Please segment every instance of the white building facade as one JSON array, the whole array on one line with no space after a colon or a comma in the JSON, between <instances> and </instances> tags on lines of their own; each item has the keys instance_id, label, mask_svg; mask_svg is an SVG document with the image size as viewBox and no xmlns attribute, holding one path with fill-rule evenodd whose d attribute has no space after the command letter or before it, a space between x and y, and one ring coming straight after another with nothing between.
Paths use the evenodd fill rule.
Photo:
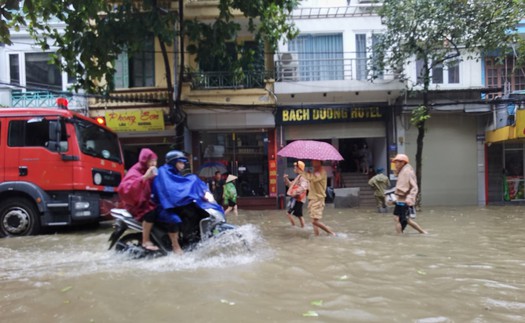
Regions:
<instances>
[{"instance_id":1,"label":"white building facade","mask_svg":"<svg viewBox=\"0 0 525 323\"><path fill-rule=\"evenodd\" d=\"M56 107L56 98L61 97L67 97L70 102L70 107L77 109L84 110L86 106L85 100L80 97L74 97L66 92L69 86L74 80L68 78L67 72L61 72L57 66L50 63L50 56L56 50L52 45L48 51L43 51L30 36L28 31L23 28L19 31L11 30L11 37L12 45L0 44L0 106L11 107ZM57 21L51 25L58 30L63 29L63 24Z\"/></svg>"},{"instance_id":2,"label":"white building facade","mask_svg":"<svg viewBox=\"0 0 525 323\"><path fill-rule=\"evenodd\" d=\"M291 18L301 31L299 37L287 44L281 44L275 58L277 74L275 89L277 100L276 124L279 135L279 148L292 140L309 139L328 141L337 147L345 159L339 166L343 173L357 171L353 155L354 148L366 145L372 154L368 164L391 171L390 159L398 153L406 153L415 167L417 129L410 124L410 111L421 102L421 98L412 98L405 89L417 89L419 62L413 62L404 68L409 80L401 82L396 74L388 70L376 71L371 63L372 46L384 27L372 8L378 5L362 0L335 0L317 1L311 0L302 2ZM490 105L479 101L485 89L481 62L461 58L433 69L431 89L432 116L427 122L427 131L424 141L422 191L423 205L468 205L485 204L484 157L483 126L486 115L490 110ZM279 167L284 170L290 167L290 161L281 161ZM353 183L343 183L347 187L351 187Z\"/></svg>"}]
</instances>

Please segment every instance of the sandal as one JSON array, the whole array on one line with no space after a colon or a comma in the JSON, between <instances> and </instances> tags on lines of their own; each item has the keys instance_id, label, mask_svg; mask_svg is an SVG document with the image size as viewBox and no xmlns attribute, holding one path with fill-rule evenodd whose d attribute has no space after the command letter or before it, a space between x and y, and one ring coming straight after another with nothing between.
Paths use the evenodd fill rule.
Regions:
<instances>
[{"instance_id":1,"label":"sandal","mask_svg":"<svg viewBox=\"0 0 525 323\"><path fill-rule=\"evenodd\" d=\"M160 249L151 242L149 241L144 243L143 242L142 247L145 249L149 251L157 251Z\"/></svg>"}]
</instances>

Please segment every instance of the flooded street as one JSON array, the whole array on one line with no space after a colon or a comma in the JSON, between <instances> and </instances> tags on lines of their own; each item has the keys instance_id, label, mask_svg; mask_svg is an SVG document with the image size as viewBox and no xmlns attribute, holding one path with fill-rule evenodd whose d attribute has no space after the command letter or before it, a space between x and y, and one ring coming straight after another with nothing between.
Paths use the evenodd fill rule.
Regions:
<instances>
[{"instance_id":1,"label":"flooded street","mask_svg":"<svg viewBox=\"0 0 525 323\"><path fill-rule=\"evenodd\" d=\"M381 215L366 209L334 209L329 204L323 222L337 231L337 237L313 237L311 225L304 229L291 227L283 211L239 211L239 218L229 218L229 223L238 224L252 249L222 241L214 245L204 245L198 250L180 257L171 256L152 260L131 260L106 249L111 226L105 222L99 229L78 231L32 237L0 239L0 322L321 322L523 322L525 318L525 243L523 206L441 208L426 207L415 220L430 234L421 236L408 227L404 236L396 236L391 215Z\"/></svg>"}]
</instances>

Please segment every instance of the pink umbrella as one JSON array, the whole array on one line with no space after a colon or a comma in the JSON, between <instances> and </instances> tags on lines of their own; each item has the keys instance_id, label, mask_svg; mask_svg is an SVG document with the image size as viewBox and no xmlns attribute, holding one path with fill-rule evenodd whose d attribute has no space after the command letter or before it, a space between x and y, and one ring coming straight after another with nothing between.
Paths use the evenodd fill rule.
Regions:
<instances>
[{"instance_id":1,"label":"pink umbrella","mask_svg":"<svg viewBox=\"0 0 525 323\"><path fill-rule=\"evenodd\" d=\"M277 154L282 157L291 157L299 159L322 160L330 160L339 161L344 159L335 147L330 144L323 142L311 140L297 140L290 143L281 149Z\"/></svg>"}]
</instances>

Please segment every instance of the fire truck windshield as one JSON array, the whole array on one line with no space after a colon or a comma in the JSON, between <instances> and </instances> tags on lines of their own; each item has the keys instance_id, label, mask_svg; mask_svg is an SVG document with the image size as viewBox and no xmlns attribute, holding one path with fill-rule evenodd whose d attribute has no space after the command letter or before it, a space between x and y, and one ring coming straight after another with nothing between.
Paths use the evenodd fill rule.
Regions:
<instances>
[{"instance_id":1,"label":"fire truck windshield","mask_svg":"<svg viewBox=\"0 0 525 323\"><path fill-rule=\"evenodd\" d=\"M118 163L122 163L119 141L118 140L117 135L93 123L75 117L74 122L80 148L82 153L96 157L113 161Z\"/></svg>"}]
</instances>

